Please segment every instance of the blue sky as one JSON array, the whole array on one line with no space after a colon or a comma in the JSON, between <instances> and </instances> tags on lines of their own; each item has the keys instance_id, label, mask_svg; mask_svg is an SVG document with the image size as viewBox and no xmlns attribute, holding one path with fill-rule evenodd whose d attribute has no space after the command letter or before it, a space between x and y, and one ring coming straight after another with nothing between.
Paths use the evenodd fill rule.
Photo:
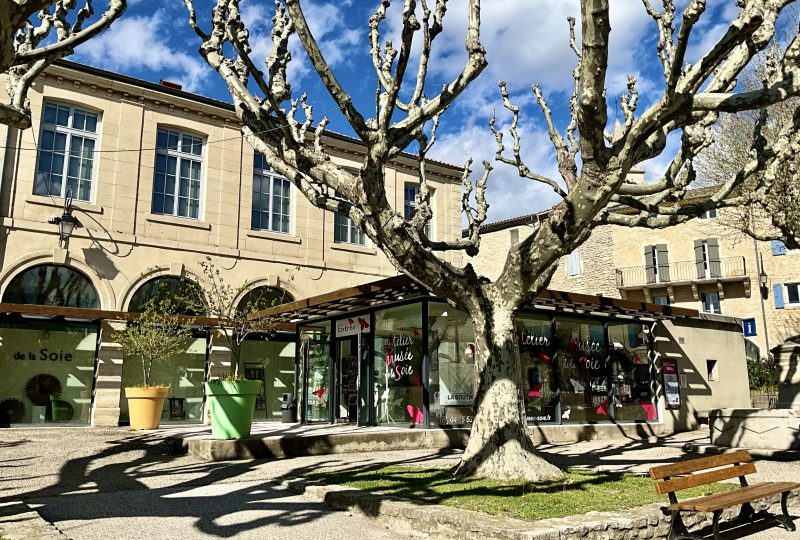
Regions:
<instances>
[{"instance_id":1,"label":"blue sky","mask_svg":"<svg viewBox=\"0 0 800 540\"><path fill-rule=\"evenodd\" d=\"M494 160L495 144L487 123L493 111L497 112L499 126L507 125L510 119L503 109L496 83L501 79L507 81L515 103L522 107L523 156L533 170L557 178L553 154L538 107L533 100L529 85L539 82L561 128L567 124L567 104L572 85L571 72L577 60L568 47L567 15L579 18L578 0L484 0L482 15L482 40L488 52L489 67L443 117L432 157L462 165L467 157ZM186 13L182 1L161 2L130 0L127 12L109 31L78 48L72 60L155 82L162 78L181 83L186 90L230 102L226 87L197 53L199 41L186 23ZM379 0L303 0L304 11L326 57L364 115L374 116L375 77L369 56L367 21ZM615 101L624 91L628 74L637 76L641 111L660 96L662 85L661 66L654 52L658 31L639 0L611 0L611 52L607 85L610 126L618 114ZM547 187L520 178L510 167L496 163L489 186L490 222L545 209L557 200ZM442 34L436 39L427 88L450 81L463 66L466 22L466 0L450 0ZM296 97L305 91L319 119L327 112L333 131L352 133L336 110L295 39L289 77ZM709 0L707 11L694 33L687 60L697 60L721 35L738 12L734 0ZM243 16L250 30L254 60L261 64L269 50L273 1L241 1ZM646 164L647 178L655 178L663 171L677 145L673 137L664 155ZM396 0L389 11L383 35L397 35L402 1ZM195 0L199 18L207 28L212 1Z\"/></svg>"}]
</instances>

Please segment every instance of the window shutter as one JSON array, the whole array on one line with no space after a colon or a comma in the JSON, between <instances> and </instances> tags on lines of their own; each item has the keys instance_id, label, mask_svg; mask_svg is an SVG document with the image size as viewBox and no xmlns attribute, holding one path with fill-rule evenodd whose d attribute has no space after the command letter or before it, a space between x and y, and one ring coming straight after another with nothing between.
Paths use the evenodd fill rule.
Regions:
<instances>
[{"instance_id":1,"label":"window shutter","mask_svg":"<svg viewBox=\"0 0 800 540\"><path fill-rule=\"evenodd\" d=\"M777 256L786 255L786 248L785 244L781 241L777 240L772 240L771 243L772 256Z\"/></svg>"},{"instance_id":2,"label":"window shutter","mask_svg":"<svg viewBox=\"0 0 800 540\"><path fill-rule=\"evenodd\" d=\"M666 244L659 244L656 246L657 250L657 261L659 272L659 282L670 282L670 272L668 256L668 248Z\"/></svg>"},{"instance_id":3,"label":"window shutter","mask_svg":"<svg viewBox=\"0 0 800 540\"><path fill-rule=\"evenodd\" d=\"M517 229L511 229L510 232L510 242L512 247L519 243L519 230Z\"/></svg>"},{"instance_id":4,"label":"window shutter","mask_svg":"<svg viewBox=\"0 0 800 540\"><path fill-rule=\"evenodd\" d=\"M777 283L773 285L773 293L775 308L778 309L784 309L783 287L783 283Z\"/></svg>"},{"instance_id":5,"label":"window shutter","mask_svg":"<svg viewBox=\"0 0 800 540\"><path fill-rule=\"evenodd\" d=\"M575 276L580 274L580 263L579 256L577 252L573 252L567 256L567 274L570 276Z\"/></svg>"},{"instance_id":6,"label":"window shutter","mask_svg":"<svg viewBox=\"0 0 800 540\"><path fill-rule=\"evenodd\" d=\"M694 248L696 268L696 277L699 279L705 278L705 274L703 260L703 240L694 240Z\"/></svg>"},{"instance_id":7,"label":"window shutter","mask_svg":"<svg viewBox=\"0 0 800 540\"><path fill-rule=\"evenodd\" d=\"M654 250L655 246L645 246L644 251L646 278L647 283L655 283L655 255Z\"/></svg>"},{"instance_id":8,"label":"window shutter","mask_svg":"<svg viewBox=\"0 0 800 540\"><path fill-rule=\"evenodd\" d=\"M715 238L711 238L706 240L708 248L710 277L722 277L721 268L721 262L719 245L719 241Z\"/></svg>"}]
</instances>

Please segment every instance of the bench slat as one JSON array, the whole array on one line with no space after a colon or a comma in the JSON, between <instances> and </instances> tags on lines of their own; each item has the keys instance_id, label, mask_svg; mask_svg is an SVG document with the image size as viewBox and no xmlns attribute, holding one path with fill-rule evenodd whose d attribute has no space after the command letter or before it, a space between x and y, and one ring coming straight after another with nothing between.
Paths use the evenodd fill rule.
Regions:
<instances>
[{"instance_id":1,"label":"bench slat","mask_svg":"<svg viewBox=\"0 0 800 540\"><path fill-rule=\"evenodd\" d=\"M733 466L728 466L718 469L706 472L692 474L687 476L682 476L668 480L656 482L656 489L659 494L665 494L693 487L755 473L756 471L754 463L751 462Z\"/></svg>"},{"instance_id":2,"label":"bench slat","mask_svg":"<svg viewBox=\"0 0 800 540\"><path fill-rule=\"evenodd\" d=\"M751 502L788 491L800 488L800 484L789 482L766 482L739 488L735 490L697 498L670 505L668 510L682 510L704 512L710 512Z\"/></svg>"},{"instance_id":3,"label":"bench slat","mask_svg":"<svg viewBox=\"0 0 800 540\"><path fill-rule=\"evenodd\" d=\"M741 450L733 452L700 458L699 458L651 468L649 472L652 479L657 480L667 477L673 477L689 473L736 463L744 463L751 462L752 458L747 450Z\"/></svg>"}]
</instances>

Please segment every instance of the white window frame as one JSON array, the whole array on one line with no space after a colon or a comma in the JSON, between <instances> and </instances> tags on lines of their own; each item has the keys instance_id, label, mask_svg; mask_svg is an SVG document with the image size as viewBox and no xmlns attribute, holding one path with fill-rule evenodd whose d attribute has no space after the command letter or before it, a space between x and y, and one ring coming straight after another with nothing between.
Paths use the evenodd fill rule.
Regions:
<instances>
[{"instance_id":1,"label":"white window frame","mask_svg":"<svg viewBox=\"0 0 800 540\"><path fill-rule=\"evenodd\" d=\"M251 202L251 229L256 230L273 232L279 234L291 234L293 227L293 205L294 197L291 182L284 177L275 173L269 165L264 156L263 161L267 168L257 168L255 159L254 158L253 177L253 193L255 190L256 175L269 179L268 210L264 211L259 208L255 209L255 197ZM276 228L275 218L285 215L281 213L276 214L273 206L275 194L274 194L274 180L280 180L287 189L288 196L287 215L287 230L280 230L280 227ZM252 216L253 212L257 212L261 214L261 227L255 227L253 223ZM263 218L266 214L267 220L267 225L265 228ZM259 195L265 195L262 190Z\"/></svg>"},{"instance_id":2,"label":"white window frame","mask_svg":"<svg viewBox=\"0 0 800 540\"><path fill-rule=\"evenodd\" d=\"M794 283L788 283L784 284L785 296L785 306L800 307L800 282L796 282ZM789 289L791 287L797 288L798 297L798 302L793 302L790 300Z\"/></svg>"},{"instance_id":3,"label":"white window frame","mask_svg":"<svg viewBox=\"0 0 800 540\"><path fill-rule=\"evenodd\" d=\"M203 215L204 187L206 140L202 135L165 126L159 126L156 135L162 132L177 134L178 138L177 148L160 148L156 143L156 157L154 163L153 188L151 196L151 213L179 218L195 220L201 220ZM159 155L176 159L175 178L175 184L173 194L173 205L172 212L154 212L153 204L156 193L155 186L157 170L156 168ZM181 167L182 161L199 162L200 169L198 180L197 217L191 216L191 195L189 198L188 215L179 214ZM201 153L197 154L184 151L184 136L192 139L192 148L199 141ZM191 182L188 191L191 193Z\"/></svg>"},{"instance_id":4,"label":"white window frame","mask_svg":"<svg viewBox=\"0 0 800 540\"><path fill-rule=\"evenodd\" d=\"M715 209L711 209L706 211L697 218L700 220L716 219L718 215L718 212L716 208Z\"/></svg>"},{"instance_id":5,"label":"white window frame","mask_svg":"<svg viewBox=\"0 0 800 540\"><path fill-rule=\"evenodd\" d=\"M420 185L411 182L407 182L404 184L403 195L403 214L405 219L409 219L411 217L406 215L407 203L409 208L410 207L412 215L417 206L416 197L419 193ZM430 239L432 239L434 218L425 225L425 230L426 236ZM434 202L435 190L429 187L431 209L433 210L434 206ZM406 194L408 189L414 189L414 197L410 200L407 199Z\"/></svg>"},{"instance_id":6,"label":"white window frame","mask_svg":"<svg viewBox=\"0 0 800 540\"><path fill-rule=\"evenodd\" d=\"M37 153L37 161L35 173L36 177L33 187L33 195L46 196L61 198L66 198L67 194L68 176L73 137L79 137L92 140L94 144L89 183L89 195L87 199L80 196L80 179L78 186L78 193L72 192L72 198L77 201L91 202L95 200L98 160L95 156L99 149L102 116L99 112L53 100L45 100L42 104L39 137L40 145L46 129L66 136L64 152L64 158L61 173L61 188L58 194L50 193L49 180L47 184L48 188L46 193L37 192L38 178L42 152L49 151L40 147ZM68 126L45 122L45 113L48 105L58 108L64 108L68 110ZM95 131L93 132L73 127L75 112L80 112L86 115L95 117Z\"/></svg>"},{"instance_id":7,"label":"white window frame","mask_svg":"<svg viewBox=\"0 0 800 540\"><path fill-rule=\"evenodd\" d=\"M652 303L656 304L657 305L662 305L669 306L670 304L669 295L664 294L666 295L653 295L652 298ZM658 298L662 298L665 299L665 303L661 304L655 300Z\"/></svg>"},{"instance_id":8,"label":"white window frame","mask_svg":"<svg viewBox=\"0 0 800 540\"><path fill-rule=\"evenodd\" d=\"M568 277L576 277L582 275L582 263L579 251L575 251L565 256L565 266L566 272ZM573 273L570 272L570 269L571 265L575 272Z\"/></svg>"}]
</instances>

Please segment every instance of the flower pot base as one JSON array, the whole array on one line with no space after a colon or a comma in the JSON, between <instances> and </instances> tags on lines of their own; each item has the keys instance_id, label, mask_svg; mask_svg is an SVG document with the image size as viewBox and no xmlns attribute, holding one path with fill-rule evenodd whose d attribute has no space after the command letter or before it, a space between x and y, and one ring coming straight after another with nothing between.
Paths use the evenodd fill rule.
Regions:
<instances>
[{"instance_id":1,"label":"flower pot base","mask_svg":"<svg viewBox=\"0 0 800 540\"><path fill-rule=\"evenodd\" d=\"M130 387L124 389L128 403L131 430L146 430L157 429L159 426L162 412L165 400L169 391L169 387Z\"/></svg>"}]
</instances>

